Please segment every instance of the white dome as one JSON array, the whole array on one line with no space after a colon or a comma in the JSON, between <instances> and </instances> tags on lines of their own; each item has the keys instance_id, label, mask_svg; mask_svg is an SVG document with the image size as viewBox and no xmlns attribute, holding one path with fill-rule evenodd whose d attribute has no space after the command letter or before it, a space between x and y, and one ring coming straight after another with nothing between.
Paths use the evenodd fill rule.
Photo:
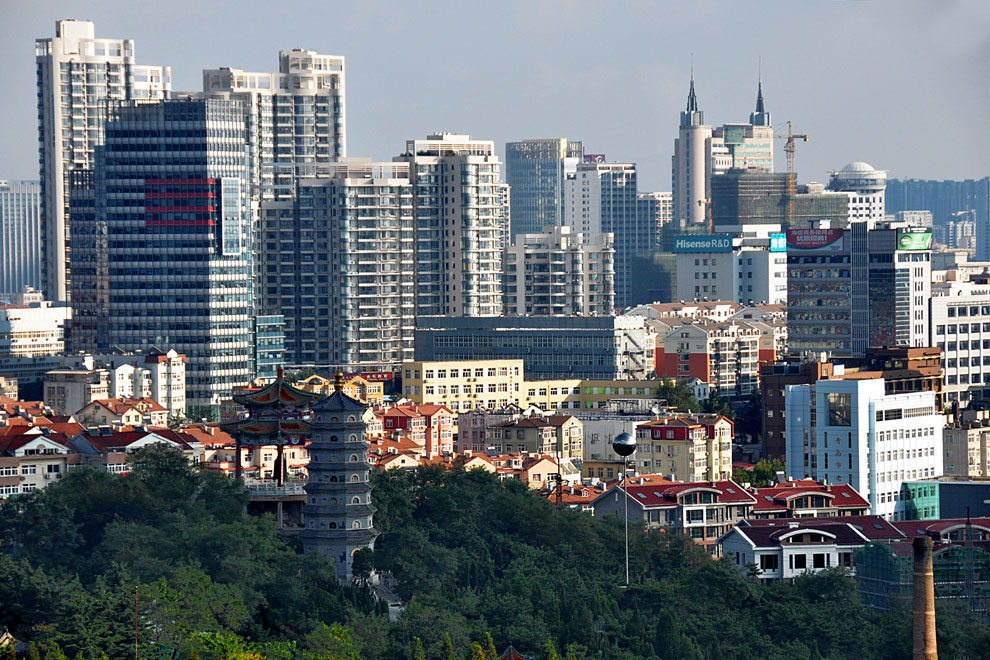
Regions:
<instances>
[{"instance_id":1,"label":"white dome","mask_svg":"<svg viewBox=\"0 0 990 660\"><path fill-rule=\"evenodd\" d=\"M876 170L868 163L860 161L856 161L846 165L839 171L844 172L875 172Z\"/></svg>"}]
</instances>

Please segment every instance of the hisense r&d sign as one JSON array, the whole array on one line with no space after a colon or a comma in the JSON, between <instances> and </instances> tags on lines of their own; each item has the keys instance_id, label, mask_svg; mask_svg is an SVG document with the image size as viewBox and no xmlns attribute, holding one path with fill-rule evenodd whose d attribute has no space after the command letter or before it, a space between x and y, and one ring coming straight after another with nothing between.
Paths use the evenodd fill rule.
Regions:
<instances>
[{"instance_id":1,"label":"hisense r&d sign","mask_svg":"<svg viewBox=\"0 0 990 660\"><path fill-rule=\"evenodd\" d=\"M684 235L675 237L674 248L674 253L724 252L731 252L732 248L732 236L728 234L719 234L715 235Z\"/></svg>"}]
</instances>

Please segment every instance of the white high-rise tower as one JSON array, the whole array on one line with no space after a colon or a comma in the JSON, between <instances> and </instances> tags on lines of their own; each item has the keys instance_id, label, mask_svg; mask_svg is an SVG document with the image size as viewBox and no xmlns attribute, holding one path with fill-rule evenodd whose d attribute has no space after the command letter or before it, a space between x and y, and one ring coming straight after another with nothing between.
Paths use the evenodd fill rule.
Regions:
<instances>
[{"instance_id":1,"label":"white high-rise tower","mask_svg":"<svg viewBox=\"0 0 990 660\"><path fill-rule=\"evenodd\" d=\"M171 87L171 68L163 66L145 66L136 64L134 41L127 39L97 39L92 21L58 20L55 37L36 40L36 54L38 97L40 176L42 188L42 267L46 297L51 300L64 301L70 298L71 289L67 247L70 236L70 222L66 212L70 171L92 168L94 148L103 142L104 111L107 100L165 99Z\"/></svg>"}]
</instances>

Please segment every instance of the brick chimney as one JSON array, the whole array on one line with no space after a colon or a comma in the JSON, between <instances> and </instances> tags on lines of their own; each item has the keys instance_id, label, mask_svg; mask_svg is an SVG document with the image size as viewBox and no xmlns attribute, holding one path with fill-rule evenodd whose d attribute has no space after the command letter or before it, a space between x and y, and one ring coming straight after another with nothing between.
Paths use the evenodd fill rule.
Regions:
<instances>
[{"instance_id":1,"label":"brick chimney","mask_svg":"<svg viewBox=\"0 0 990 660\"><path fill-rule=\"evenodd\" d=\"M912 543L914 553L913 584L913 660L937 660L936 623L932 556L933 542L929 536L917 536Z\"/></svg>"}]
</instances>

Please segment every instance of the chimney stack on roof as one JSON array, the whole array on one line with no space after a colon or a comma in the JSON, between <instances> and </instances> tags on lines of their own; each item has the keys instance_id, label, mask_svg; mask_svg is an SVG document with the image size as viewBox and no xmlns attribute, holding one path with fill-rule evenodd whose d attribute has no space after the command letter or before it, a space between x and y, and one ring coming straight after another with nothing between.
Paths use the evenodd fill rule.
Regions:
<instances>
[{"instance_id":1,"label":"chimney stack on roof","mask_svg":"<svg viewBox=\"0 0 990 660\"><path fill-rule=\"evenodd\" d=\"M913 660L937 660L936 622L932 557L933 541L930 536L917 536L912 543L914 552L913 588Z\"/></svg>"}]
</instances>

